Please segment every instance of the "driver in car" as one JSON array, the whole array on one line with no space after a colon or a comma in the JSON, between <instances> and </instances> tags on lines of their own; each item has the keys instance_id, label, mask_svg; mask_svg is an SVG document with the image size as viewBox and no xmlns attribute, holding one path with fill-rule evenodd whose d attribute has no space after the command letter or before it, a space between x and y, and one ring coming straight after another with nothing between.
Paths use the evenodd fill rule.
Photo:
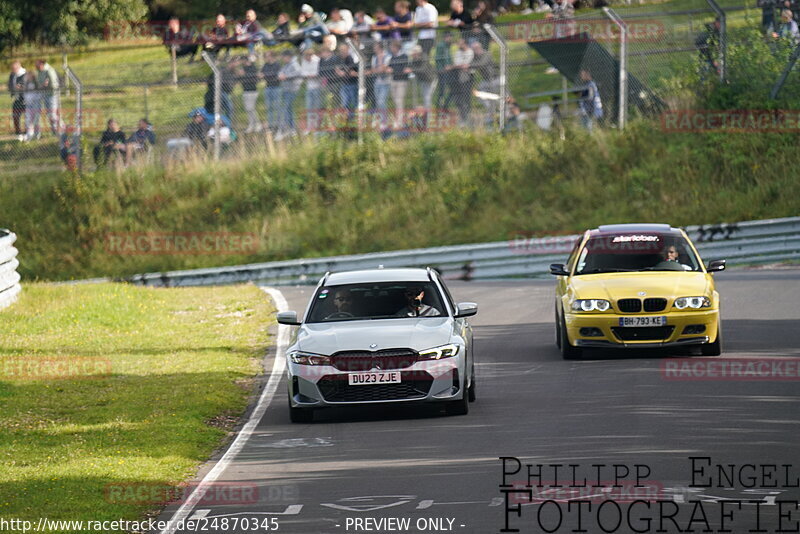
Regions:
<instances>
[{"instance_id":1,"label":"driver in car","mask_svg":"<svg viewBox=\"0 0 800 534\"><path fill-rule=\"evenodd\" d=\"M409 317L432 316L437 316L441 315L440 311L434 307L424 303L423 300L425 294L423 288L419 286L411 286L406 289L404 294L406 301L406 305L395 314L396 317Z\"/></svg>"},{"instance_id":2,"label":"driver in car","mask_svg":"<svg viewBox=\"0 0 800 534\"><path fill-rule=\"evenodd\" d=\"M668 245L665 250L664 255L664 261L669 262L673 262L677 263L685 270L691 270L691 266L680 264L679 259L679 253L675 245Z\"/></svg>"},{"instance_id":3,"label":"driver in car","mask_svg":"<svg viewBox=\"0 0 800 534\"><path fill-rule=\"evenodd\" d=\"M333 302L335 310L334 312L325 317L325 319L332 319L353 317L352 296L349 289L340 289L335 292Z\"/></svg>"}]
</instances>

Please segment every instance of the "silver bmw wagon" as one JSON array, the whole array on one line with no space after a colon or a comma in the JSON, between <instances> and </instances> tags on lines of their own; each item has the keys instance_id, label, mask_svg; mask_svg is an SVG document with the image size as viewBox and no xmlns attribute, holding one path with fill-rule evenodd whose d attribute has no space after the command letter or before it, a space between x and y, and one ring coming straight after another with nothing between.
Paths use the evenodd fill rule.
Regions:
<instances>
[{"instance_id":1,"label":"silver bmw wagon","mask_svg":"<svg viewBox=\"0 0 800 534\"><path fill-rule=\"evenodd\" d=\"M475 401L475 383L472 328L466 318L477 313L477 304L470 302L454 303L447 288L434 269L403 268L399 269L376 269L326 274L318 283L303 318L293 311L279 313L277 319L280 324L300 326L294 332L286 354L290 416L293 422L310 422L316 409L334 406L416 402L442 403L450 415L468 414L469 402Z\"/></svg>"}]
</instances>

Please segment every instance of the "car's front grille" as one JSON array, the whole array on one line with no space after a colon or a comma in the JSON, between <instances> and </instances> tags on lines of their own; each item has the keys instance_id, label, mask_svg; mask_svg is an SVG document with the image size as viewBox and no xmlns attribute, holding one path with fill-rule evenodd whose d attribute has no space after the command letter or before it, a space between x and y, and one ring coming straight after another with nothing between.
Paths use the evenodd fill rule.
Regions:
<instances>
[{"instance_id":1,"label":"car's front grille","mask_svg":"<svg viewBox=\"0 0 800 534\"><path fill-rule=\"evenodd\" d=\"M659 327L612 327L611 329L614 334L619 340L624 341L663 340L669 338L675 328L673 324Z\"/></svg>"},{"instance_id":2,"label":"car's front grille","mask_svg":"<svg viewBox=\"0 0 800 534\"><path fill-rule=\"evenodd\" d=\"M619 299L617 302L617 306L620 312L627 313L636 313L641 311L641 299L630 298L628 299Z\"/></svg>"},{"instance_id":3,"label":"car's front grille","mask_svg":"<svg viewBox=\"0 0 800 534\"><path fill-rule=\"evenodd\" d=\"M399 400L408 400L426 397L432 385L433 377L425 371L409 371L401 373L401 382L394 384L381 384L349 385L348 375L328 375L319 380L317 385L325 400L329 402L369 402Z\"/></svg>"},{"instance_id":4,"label":"car's front grille","mask_svg":"<svg viewBox=\"0 0 800 534\"><path fill-rule=\"evenodd\" d=\"M667 304L667 300L664 298L648 298L644 300L644 312L657 312L662 311L666 308Z\"/></svg>"},{"instance_id":5,"label":"car's front grille","mask_svg":"<svg viewBox=\"0 0 800 534\"><path fill-rule=\"evenodd\" d=\"M374 369L386 370L407 368L415 364L418 358L418 353L410 349L388 349L374 352L368 351L350 351L338 352L331 356L331 362L333 366L339 370L355 372L360 371L368 371Z\"/></svg>"}]
</instances>

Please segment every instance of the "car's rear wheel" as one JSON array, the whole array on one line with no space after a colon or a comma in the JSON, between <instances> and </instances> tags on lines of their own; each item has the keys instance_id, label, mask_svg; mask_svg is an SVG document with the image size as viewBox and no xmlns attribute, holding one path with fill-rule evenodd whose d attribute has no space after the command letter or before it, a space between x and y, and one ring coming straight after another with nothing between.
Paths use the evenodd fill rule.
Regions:
<instances>
[{"instance_id":1,"label":"car's rear wheel","mask_svg":"<svg viewBox=\"0 0 800 534\"><path fill-rule=\"evenodd\" d=\"M562 314L559 324L559 346L563 360L573 360L581 358L582 349L572 346L569 340L565 322Z\"/></svg>"},{"instance_id":2,"label":"car's rear wheel","mask_svg":"<svg viewBox=\"0 0 800 534\"><path fill-rule=\"evenodd\" d=\"M721 348L722 346L722 336L721 327L718 322L716 339L713 343L709 343L701 345L701 354L704 356L719 356L722 352Z\"/></svg>"},{"instance_id":3,"label":"car's rear wheel","mask_svg":"<svg viewBox=\"0 0 800 534\"><path fill-rule=\"evenodd\" d=\"M291 401L289 401L289 409L290 419L292 423L309 423L313 421L314 414L314 410L309 408L296 408L291 406Z\"/></svg>"}]
</instances>

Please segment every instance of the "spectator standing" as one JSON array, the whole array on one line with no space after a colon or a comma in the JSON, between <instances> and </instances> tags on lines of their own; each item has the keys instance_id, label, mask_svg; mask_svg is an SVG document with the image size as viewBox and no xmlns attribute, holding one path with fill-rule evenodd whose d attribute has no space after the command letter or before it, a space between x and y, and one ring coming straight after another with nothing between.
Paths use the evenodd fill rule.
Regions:
<instances>
[{"instance_id":1,"label":"spectator standing","mask_svg":"<svg viewBox=\"0 0 800 534\"><path fill-rule=\"evenodd\" d=\"M319 53L320 60L318 69L321 85L321 107L325 109L329 95L338 94L338 89L337 78L335 72L338 63L338 59L328 47L321 47Z\"/></svg>"},{"instance_id":2,"label":"spectator standing","mask_svg":"<svg viewBox=\"0 0 800 534\"><path fill-rule=\"evenodd\" d=\"M792 46L796 46L800 38L800 30L798 30L798 24L793 18L792 10L784 9L781 13L781 24L777 33L773 33L773 37L788 40Z\"/></svg>"},{"instance_id":3,"label":"spectator standing","mask_svg":"<svg viewBox=\"0 0 800 534\"><path fill-rule=\"evenodd\" d=\"M355 13L355 19L352 31L358 35L366 35L370 33L375 20L371 17L363 10L360 10Z\"/></svg>"},{"instance_id":4,"label":"spectator standing","mask_svg":"<svg viewBox=\"0 0 800 534\"><path fill-rule=\"evenodd\" d=\"M26 130L25 141L30 141L34 139L39 139L41 135L40 126L41 105L42 95L38 86L37 75L29 71L24 75L24 83L23 94L25 109L25 120Z\"/></svg>"},{"instance_id":5,"label":"spectator standing","mask_svg":"<svg viewBox=\"0 0 800 534\"><path fill-rule=\"evenodd\" d=\"M418 45L422 47L423 54L427 57L435 44L436 36L436 29L438 26L438 11L434 5L426 0L416 0L417 5L414 18L414 26L419 29L418 38Z\"/></svg>"},{"instance_id":6,"label":"spectator standing","mask_svg":"<svg viewBox=\"0 0 800 534\"><path fill-rule=\"evenodd\" d=\"M283 65L279 71L278 78L280 83L282 116L281 121L281 130L286 134L294 132L295 128L294 111L293 106L298 92L303 81L302 72L297 57L289 50L284 50L281 57Z\"/></svg>"},{"instance_id":7,"label":"spectator standing","mask_svg":"<svg viewBox=\"0 0 800 534\"><path fill-rule=\"evenodd\" d=\"M388 16L383 8L377 8L375 12L375 21L372 26L372 30L376 32L380 38L380 40L393 40L400 38L399 30L394 29L395 20L392 17Z\"/></svg>"},{"instance_id":8,"label":"spectator standing","mask_svg":"<svg viewBox=\"0 0 800 534\"><path fill-rule=\"evenodd\" d=\"M459 112L459 123L463 126L469 122L469 116L471 104L473 78L470 68L474 55L472 48L467 44L466 40L462 38L458 42L457 48L453 56L453 64L449 67L453 77L452 82L451 95L456 102L456 106ZM448 105L446 101L445 108Z\"/></svg>"},{"instance_id":9,"label":"spectator standing","mask_svg":"<svg viewBox=\"0 0 800 534\"><path fill-rule=\"evenodd\" d=\"M15 60L11 66L11 71L8 81L8 90L12 100L12 115L15 134L21 142L25 138L25 131L22 119L25 111L25 100L24 95L26 70L22 66L21 62Z\"/></svg>"},{"instance_id":10,"label":"spectator standing","mask_svg":"<svg viewBox=\"0 0 800 534\"><path fill-rule=\"evenodd\" d=\"M384 45L380 43L376 43L373 49L374 53L371 59L371 67L369 73L374 79L375 108L379 117L380 130L386 129L387 125L387 108L388 96L390 91L392 76L392 70L390 66L391 55L385 49Z\"/></svg>"},{"instance_id":11,"label":"spectator standing","mask_svg":"<svg viewBox=\"0 0 800 534\"><path fill-rule=\"evenodd\" d=\"M452 33L446 32L440 40L438 41L434 50L434 59L438 81L436 92L436 108L441 110L443 102L445 109L449 104L449 95L452 84L452 71L450 68L452 61L451 51L452 45Z\"/></svg>"},{"instance_id":12,"label":"spectator standing","mask_svg":"<svg viewBox=\"0 0 800 534\"><path fill-rule=\"evenodd\" d=\"M398 0L394 5L395 14L392 26L398 33L399 40L408 41L411 37L411 30L413 26L413 18L410 12L410 4L408 0Z\"/></svg>"},{"instance_id":13,"label":"spectator standing","mask_svg":"<svg viewBox=\"0 0 800 534\"><path fill-rule=\"evenodd\" d=\"M467 42L477 40L483 45L484 49L488 49L491 40L483 25L488 24L494 24L494 17L489 3L485 0L479 0L472 14L475 23L467 37Z\"/></svg>"},{"instance_id":14,"label":"spectator standing","mask_svg":"<svg viewBox=\"0 0 800 534\"><path fill-rule=\"evenodd\" d=\"M273 133L277 132L280 126L281 117L279 113L281 105L281 90L278 76L282 66L280 62L273 51L267 50L264 56L264 63L261 70L262 77L266 83L264 90L264 97L267 114L267 126Z\"/></svg>"},{"instance_id":15,"label":"spectator standing","mask_svg":"<svg viewBox=\"0 0 800 534\"><path fill-rule=\"evenodd\" d=\"M452 28L460 29L462 33L466 31L474 24L474 20L471 14L466 9L465 11L463 0L452 0L450 5L451 7L451 12L449 20L447 21L447 25Z\"/></svg>"},{"instance_id":16,"label":"spectator standing","mask_svg":"<svg viewBox=\"0 0 800 534\"><path fill-rule=\"evenodd\" d=\"M757 0L757 6L762 9L762 30L770 33L775 31L775 21L774 14L776 6L776 0Z\"/></svg>"},{"instance_id":17,"label":"spectator standing","mask_svg":"<svg viewBox=\"0 0 800 534\"><path fill-rule=\"evenodd\" d=\"M38 60L36 64L38 72L37 85L41 93L41 101L48 117L53 135L57 135L61 129L59 93L59 79L55 69L44 60Z\"/></svg>"},{"instance_id":18,"label":"spectator standing","mask_svg":"<svg viewBox=\"0 0 800 534\"><path fill-rule=\"evenodd\" d=\"M699 34L695 41L695 45L704 61L706 68L701 69L704 73L710 70L719 75L719 69L718 62L716 57L718 52L717 48L719 44L721 23L717 18L713 23L707 24L704 31Z\"/></svg>"},{"instance_id":19,"label":"spectator standing","mask_svg":"<svg viewBox=\"0 0 800 534\"><path fill-rule=\"evenodd\" d=\"M306 85L305 99L306 115L306 132L317 131L319 123L319 111L322 107L322 87L319 73L320 57L315 54L313 49L309 48L303 51L300 63L301 73Z\"/></svg>"},{"instance_id":20,"label":"spectator standing","mask_svg":"<svg viewBox=\"0 0 800 534\"><path fill-rule=\"evenodd\" d=\"M498 113L497 104L504 95L499 95L500 89L499 71L491 56L483 47L480 42L477 41L472 43L473 57L471 64L471 69L480 76L481 80L478 85L478 90L487 93L498 96L497 100L486 98L481 99L486 110L487 114L487 124L491 124L493 117Z\"/></svg>"},{"instance_id":21,"label":"spectator standing","mask_svg":"<svg viewBox=\"0 0 800 534\"><path fill-rule=\"evenodd\" d=\"M338 46L337 54L338 60L336 66L335 73L339 88L340 103L341 107L348 110L348 119L352 117L352 112L356 107L358 99L358 69L355 61L350 52L347 44L342 44Z\"/></svg>"},{"instance_id":22,"label":"spectator standing","mask_svg":"<svg viewBox=\"0 0 800 534\"><path fill-rule=\"evenodd\" d=\"M125 154L125 146L126 136L115 119L112 118L107 121L107 129L102 133L100 141L93 149L93 156L95 163L98 167L104 166L112 154L118 154L120 158L124 158Z\"/></svg>"},{"instance_id":23,"label":"spectator standing","mask_svg":"<svg viewBox=\"0 0 800 534\"><path fill-rule=\"evenodd\" d=\"M582 122L584 126L588 131L592 132L594 121L602 118L603 114L602 102L598 88L589 71L584 69L580 71L580 76L585 85L585 87L581 93L580 106L580 113Z\"/></svg>"},{"instance_id":24,"label":"spectator standing","mask_svg":"<svg viewBox=\"0 0 800 534\"><path fill-rule=\"evenodd\" d=\"M423 117L427 117L432 108L433 93L436 87L438 81L429 59L421 45L415 45L412 50L409 66L406 70L407 73L413 73L421 91L424 111Z\"/></svg>"},{"instance_id":25,"label":"spectator standing","mask_svg":"<svg viewBox=\"0 0 800 534\"><path fill-rule=\"evenodd\" d=\"M405 100L407 92L408 78L407 70L409 62L407 55L402 52L400 41L393 41L391 45L391 57L389 63L392 72L391 91L395 114L394 119L394 128L398 129L403 125Z\"/></svg>"},{"instance_id":26,"label":"spectator standing","mask_svg":"<svg viewBox=\"0 0 800 534\"><path fill-rule=\"evenodd\" d=\"M354 23L352 12L347 9L333 8L330 13L326 25L330 33L339 36L347 35L352 30Z\"/></svg>"},{"instance_id":27,"label":"spectator standing","mask_svg":"<svg viewBox=\"0 0 800 534\"><path fill-rule=\"evenodd\" d=\"M258 88L258 70L252 57L249 57L240 71L240 81L242 85L243 93L242 95L244 107L248 118L248 125L245 133L261 132L262 126L257 112Z\"/></svg>"},{"instance_id":28,"label":"spectator standing","mask_svg":"<svg viewBox=\"0 0 800 534\"><path fill-rule=\"evenodd\" d=\"M138 128L127 141L125 146L126 152L126 164L131 165L134 155L148 151L156 143L156 137L151 124L147 119L143 118L138 121Z\"/></svg>"},{"instance_id":29,"label":"spectator standing","mask_svg":"<svg viewBox=\"0 0 800 534\"><path fill-rule=\"evenodd\" d=\"M196 54L199 48L199 45L196 41L195 37L191 31L185 28L181 29L179 18L174 17L168 20L168 27L164 36L163 43L168 50L175 49L175 58L190 55L189 63L194 62Z\"/></svg>"}]
</instances>

